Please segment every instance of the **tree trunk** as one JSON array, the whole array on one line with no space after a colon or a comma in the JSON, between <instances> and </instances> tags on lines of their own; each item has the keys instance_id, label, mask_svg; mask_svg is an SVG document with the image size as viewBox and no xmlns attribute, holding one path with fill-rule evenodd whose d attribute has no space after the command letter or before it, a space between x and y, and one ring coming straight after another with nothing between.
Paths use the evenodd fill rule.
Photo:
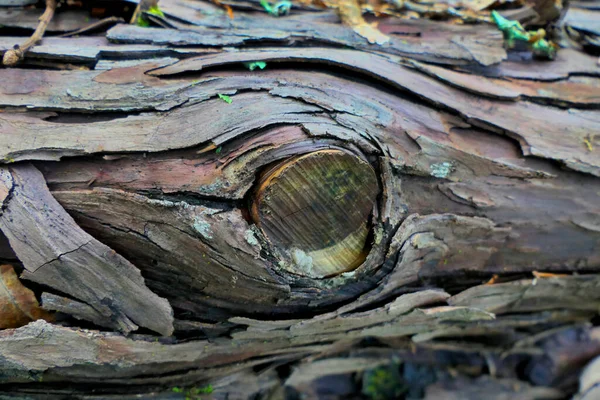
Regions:
<instances>
[{"instance_id":1,"label":"tree trunk","mask_svg":"<svg viewBox=\"0 0 600 400\"><path fill-rule=\"evenodd\" d=\"M526 52L506 54L501 33L491 24L466 25L423 19L380 18L377 27L387 42L372 45L332 11L295 3L289 16L272 17L253 1L224 1L160 0L162 16L145 11L145 18L163 28L119 24L96 36L58 37L62 32L84 28L87 10L58 11L42 43L28 51L19 67L0 69L0 263L14 266L24 288L7 266L2 268L0 343L0 393L8 398L294 398L559 399L575 394L588 400L600 397L598 361L582 371L600 352L600 273L600 69L590 51L600 19L597 3L580 2L564 22L592 42L580 47L565 40L554 61L538 61ZM31 8L0 8L0 51L24 41L23 29L33 29L42 10ZM127 2L93 4L125 17Z\"/></svg>"}]
</instances>

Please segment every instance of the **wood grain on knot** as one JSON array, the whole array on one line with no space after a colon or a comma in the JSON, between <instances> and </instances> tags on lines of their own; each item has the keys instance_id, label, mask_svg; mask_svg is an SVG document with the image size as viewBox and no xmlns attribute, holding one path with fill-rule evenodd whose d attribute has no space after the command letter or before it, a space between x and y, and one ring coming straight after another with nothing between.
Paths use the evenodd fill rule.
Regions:
<instances>
[{"instance_id":1,"label":"wood grain on knot","mask_svg":"<svg viewBox=\"0 0 600 400\"><path fill-rule=\"evenodd\" d=\"M251 210L252 217L283 259L281 265L289 271L299 275L315 278L327 277L352 270L362 263L366 256L367 239L370 228L369 218L379 191L375 171L368 163L355 155L339 150L322 150L290 158L273 166L263 173L258 184Z\"/></svg>"}]
</instances>

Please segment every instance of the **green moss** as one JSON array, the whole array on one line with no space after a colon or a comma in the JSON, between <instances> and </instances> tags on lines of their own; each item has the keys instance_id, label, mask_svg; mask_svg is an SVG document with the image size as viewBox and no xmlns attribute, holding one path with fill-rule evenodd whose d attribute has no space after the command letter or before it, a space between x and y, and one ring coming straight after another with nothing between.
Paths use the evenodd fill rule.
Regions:
<instances>
[{"instance_id":1,"label":"green moss","mask_svg":"<svg viewBox=\"0 0 600 400\"><path fill-rule=\"evenodd\" d=\"M213 237L210 223L198 217L195 217L193 225L194 229L203 237L206 239L212 239Z\"/></svg>"},{"instance_id":2,"label":"green moss","mask_svg":"<svg viewBox=\"0 0 600 400\"><path fill-rule=\"evenodd\" d=\"M178 387L174 387L170 390L175 393L180 393L184 395L185 400L201 400L201 394L210 394L214 391L212 385L208 385L200 388L194 386L188 389Z\"/></svg>"},{"instance_id":3,"label":"green moss","mask_svg":"<svg viewBox=\"0 0 600 400\"><path fill-rule=\"evenodd\" d=\"M431 175L437 178L439 178L443 179L448 177L454 170L453 164L450 162L441 162L443 163L433 164L430 167Z\"/></svg>"},{"instance_id":4,"label":"green moss","mask_svg":"<svg viewBox=\"0 0 600 400\"><path fill-rule=\"evenodd\" d=\"M394 362L388 366L384 366L365 371L363 375L362 386L362 393L370 399L375 400L380 400L395 399L397 398L408 390L400 374L400 365Z\"/></svg>"},{"instance_id":5,"label":"green moss","mask_svg":"<svg viewBox=\"0 0 600 400\"><path fill-rule=\"evenodd\" d=\"M258 240L256 237L255 233L251 229L247 229L245 232L244 239L245 237L246 242L252 246L258 246L259 244Z\"/></svg>"},{"instance_id":6,"label":"green moss","mask_svg":"<svg viewBox=\"0 0 600 400\"><path fill-rule=\"evenodd\" d=\"M193 388L194 392L192 393L198 394L202 393L205 394L209 394L213 392L213 388L212 385L208 385L200 388Z\"/></svg>"}]
</instances>

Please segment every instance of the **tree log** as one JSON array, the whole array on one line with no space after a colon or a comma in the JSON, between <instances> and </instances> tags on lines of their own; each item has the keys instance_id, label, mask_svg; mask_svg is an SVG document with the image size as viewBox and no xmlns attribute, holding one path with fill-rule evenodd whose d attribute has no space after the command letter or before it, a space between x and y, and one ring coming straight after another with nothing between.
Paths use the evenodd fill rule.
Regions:
<instances>
[{"instance_id":1,"label":"tree log","mask_svg":"<svg viewBox=\"0 0 600 400\"><path fill-rule=\"evenodd\" d=\"M256 1L161 0L158 4L165 16L147 16L165 28L119 24L98 36L48 37L28 51L17 68L0 68L0 262L7 281L0 296L0 352L0 398L165 399L398 398L451 399L593 399L598 387L600 282L600 68L589 46L566 41L553 62L539 61L526 52L505 51L501 34L493 25L382 17L376 26L390 41L373 45L342 22L336 11L296 2L289 16L269 16ZM38 9L0 9L0 54L32 30ZM579 3L564 22L593 38L600 11ZM82 28L84 10L59 11L47 28L51 36Z\"/></svg>"}]
</instances>

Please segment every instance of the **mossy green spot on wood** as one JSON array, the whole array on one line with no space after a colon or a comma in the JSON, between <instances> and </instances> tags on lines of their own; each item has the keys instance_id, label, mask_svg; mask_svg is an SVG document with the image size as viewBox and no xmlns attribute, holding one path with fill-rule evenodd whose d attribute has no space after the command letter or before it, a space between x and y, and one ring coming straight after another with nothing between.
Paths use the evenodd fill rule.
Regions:
<instances>
[{"instance_id":1,"label":"mossy green spot on wood","mask_svg":"<svg viewBox=\"0 0 600 400\"><path fill-rule=\"evenodd\" d=\"M193 226L196 231L203 237L207 239L211 239L213 238L212 234L211 225L206 221L200 219L196 217L194 220Z\"/></svg>"},{"instance_id":2,"label":"mossy green spot on wood","mask_svg":"<svg viewBox=\"0 0 600 400\"><path fill-rule=\"evenodd\" d=\"M305 274L310 276L313 268L313 261L312 257L308 256L304 251L296 248L293 248L291 252L292 259L294 263L299 270L304 272Z\"/></svg>"},{"instance_id":3,"label":"mossy green spot on wood","mask_svg":"<svg viewBox=\"0 0 600 400\"><path fill-rule=\"evenodd\" d=\"M259 243L254 232L250 229L247 229L245 232L244 237L248 244L249 244L252 246L257 246L260 244Z\"/></svg>"},{"instance_id":4,"label":"mossy green spot on wood","mask_svg":"<svg viewBox=\"0 0 600 400\"><path fill-rule=\"evenodd\" d=\"M367 397L374 400L380 400L395 399L407 391L407 387L402 379L399 368L401 366L395 362L388 366L383 366L368 370L364 372L362 382L362 393Z\"/></svg>"},{"instance_id":5,"label":"mossy green spot on wood","mask_svg":"<svg viewBox=\"0 0 600 400\"><path fill-rule=\"evenodd\" d=\"M431 175L437 178L446 178L454 171L454 167L452 163L450 162L441 162L443 163L432 164L430 167Z\"/></svg>"}]
</instances>

